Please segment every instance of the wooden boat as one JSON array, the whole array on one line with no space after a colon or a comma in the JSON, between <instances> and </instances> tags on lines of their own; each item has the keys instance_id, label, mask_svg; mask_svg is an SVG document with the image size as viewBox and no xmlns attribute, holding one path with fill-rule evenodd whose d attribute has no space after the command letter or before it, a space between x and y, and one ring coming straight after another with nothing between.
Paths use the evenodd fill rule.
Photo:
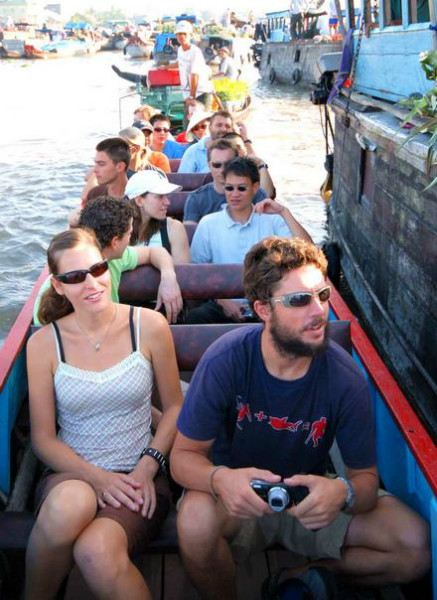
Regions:
<instances>
[{"instance_id":1,"label":"wooden boat","mask_svg":"<svg viewBox=\"0 0 437 600\"><path fill-rule=\"evenodd\" d=\"M123 53L128 56L132 58L142 58L147 60L151 58L153 51L154 45L154 41L145 41L137 36L131 36L123 47Z\"/></svg>"},{"instance_id":2,"label":"wooden boat","mask_svg":"<svg viewBox=\"0 0 437 600\"><path fill-rule=\"evenodd\" d=\"M435 88L436 82L426 79L419 62L420 53L437 47L435 2L426 2L415 6L410 17L400 5L396 14L393 4L383 1L378 14L367 14L353 35L355 46L354 60L356 72L351 88L335 98L332 104L335 120L333 193L329 207L329 226L333 252L338 260L375 341L399 383L433 437L437 435L437 355L434 341L437 337L437 305L435 291L437 256L436 212L437 206L436 187L428 189L427 165L430 134L417 136L403 146L409 131L400 127L409 111L398 103L413 93L424 95ZM355 13L348 7L347 21L349 28L355 24ZM435 164L431 179L437 175Z\"/></svg>"},{"instance_id":3,"label":"wooden boat","mask_svg":"<svg viewBox=\"0 0 437 600\"><path fill-rule=\"evenodd\" d=\"M339 59L341 54L341 39L333 39L328 36L318 34L317 23L318 16L327 14L323 11L305 13L305 20L308 24L307 29L303 31L301 39L290 40L290 10L267 12L265 21L266 41L256 49L257 55L261 54L261 60L258 59L261 77L266 81L294 85L301 81L308 84L316 84L321 76L317 64L322 55L329 53L339 53Z\"/></svg>"},{"instance_id":4,"label":"wooden boat","mask_svg":"<svg viewBox=\"0 0 437 600\"><path fill-rule=\"evenodd\" d=\"M350 322L351 327L333 323L335 339L349 349L368 380L374 402L379 470L385 487L419 512L431 523L434 562L437 550L437 505L435 496L437 489L437 451L429 436L372 345L335 289L331 304L331 319ZM25 345L30 332L33 302L40 285L47 275L44 271L12 329L1 352L0 371L0 482L1 496L6 504L5 510L0 513L0 552L4 552L9 562L10 573L16 575L23 566L18 557L23 553L33 521L28 498L35 469L35 460L29 448L25 415L27 390L25 360ZM182 570L176 568L177 539L175 534L174 511L167 521L159 539L152 543L150 552L164 556L166 560L150 557L143 564L150 565L144 571L155 598L193 599L198 597L187 582ZM175 268L185 298L234 297L242 297L242 267L238 265L180 265ZM220 335L232 328L246 325L209 325L187 326L172 326L181 373L191 371L208 345ZM160 275L151 267L141 267L123 275L120 296L123 302L134 303L155 297ZM250 573L251 588L244 584L244 600L257 597L250 592L258 589L266 572L266 558L259 556L257 570ZM165 579L168 596L157 581ZM79 585L72 574L70 588ZM9 581L5 581L6 591L10 590ZM437 593L437 586L434 580L434 598ZM80 597L71 592L67 597ZM80 598L88 598L81 590Z\"/></svg>"}]
</instances>

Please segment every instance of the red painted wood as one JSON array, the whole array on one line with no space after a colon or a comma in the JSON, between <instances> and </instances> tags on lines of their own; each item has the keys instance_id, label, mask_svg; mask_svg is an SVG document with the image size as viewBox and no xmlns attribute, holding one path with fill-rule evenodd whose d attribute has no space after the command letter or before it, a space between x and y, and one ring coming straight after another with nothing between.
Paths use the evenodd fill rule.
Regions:
<instances>
[{"instance_id":1,"label":"red painted wood","mask_svg":"<svg viewBox=\"0 0 437 600\"><path fill-rule=\"evenodd\" d=\"M367 336L362 329L338 292L331 282L332 290L330 303L333 311L338 319L351 321L351 332L353 347L366 369L394 419L418 464L422 470L433 492L437 495L437 448L427 432L410 404Z\"/></svg>"},{"instance_id":2,"label":"red painted wood","mask_svg":"<svg viewBox=\"0 0 437 600\"><path fill-rule=\"evenodd\" d=\"M24 345L29 328L32 322L33 312L33 306L39 290L42 284L48 276L48 268L45 267L39 277L28 299L19 314L6 339L0 352L0 393L1 393L11 371L17 357Z\"/></svg>"}]
</instances>

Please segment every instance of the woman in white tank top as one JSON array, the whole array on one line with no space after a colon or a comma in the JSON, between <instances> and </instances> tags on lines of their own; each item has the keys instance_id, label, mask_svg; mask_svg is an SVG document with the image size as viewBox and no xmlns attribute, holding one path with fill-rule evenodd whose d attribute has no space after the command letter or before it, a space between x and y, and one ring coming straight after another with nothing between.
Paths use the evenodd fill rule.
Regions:
<instances>
[{"instance_id":1,"label":"woman in white tank top","mask_svg":"<svg viewBox=\"0 0 437 600\"><path fill-rule=\"evenodd\" d=\"M159 313L145 309L136 309L111 302L109 271L93 235L85 230L77 229L61 233L53 239L48 251L48 262L52 277L52 288L42 297L40 314L48 325L33 335L28 344L29 395L33 449L50 470L43 477L38 489L39 509L37 520L31 535L26 556L26 599L54 598L62 582L75 562L96 597L135 600L151 598L146 584L130 558L157 534L169 508L169 495L165 456L169 453L176 431L176 421L182 400L172 336L166 321ZM163 408L163 415L153 436L151 428L151 395L155 381Z\"/></svg>"}]
</instances>

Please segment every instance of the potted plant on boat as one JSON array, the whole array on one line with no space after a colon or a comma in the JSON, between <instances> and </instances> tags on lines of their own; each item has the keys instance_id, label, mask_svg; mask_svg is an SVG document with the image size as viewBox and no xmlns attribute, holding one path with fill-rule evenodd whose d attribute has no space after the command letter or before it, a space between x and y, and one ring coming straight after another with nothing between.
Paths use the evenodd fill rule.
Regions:
<instances>
[{"instance_id":1,"label":"potted plant on boat","mask_svg":"<svg viewBox=\"0 0 437 600\"><path fill-rule=\"evenodd\" d=\"M419 134L430 134L427 159L427 174L430 180L437 165L437 86L433 86L435 87L423 95L415 95L400 102L403 106L411 110L405 118L402 125L404 126L413 122L415 126L401 146L403 146L414 137ZM437 50L422 52L420 55L420 63L427 79L431 81L437 81ZM435 176L425 190L427 190L437 183L437 176Z\"/></svg>"}]
</instances>

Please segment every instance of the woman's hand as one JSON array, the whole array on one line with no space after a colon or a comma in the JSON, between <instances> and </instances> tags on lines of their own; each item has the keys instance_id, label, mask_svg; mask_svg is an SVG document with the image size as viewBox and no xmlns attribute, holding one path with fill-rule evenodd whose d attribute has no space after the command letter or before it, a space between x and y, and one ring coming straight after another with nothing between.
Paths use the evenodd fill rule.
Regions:
<instances>
[{"instance_id":1,"label":"woman's hand","mask_svg":"<svg viewBox=\"0 0 437 600\"><path fill-rule=\"evenodd\" d=\"M113 473L101 470L99 474L92 483L94 489L96 493L99 507L104 508L107 504L115 508L119 508L123 505L135 512L139 511L143 503L143 498L140 489L142 486L141 482L131 475L120 473Z\"/></svg>"},{"instance_id":2,"label":"woman's hand","mask_svg":"<svg viewBox=\"0 0 437 600\"><path fill-rule=\"evenodd\" d=\"M157 462L152 458L148 456L144 456L130 475L136 480L141 483L142 507L141 512L142 516L150 519L153 515L156 508L156 494L155 485L153 480L159 468Z\"/></svg>"}]
</instances>

